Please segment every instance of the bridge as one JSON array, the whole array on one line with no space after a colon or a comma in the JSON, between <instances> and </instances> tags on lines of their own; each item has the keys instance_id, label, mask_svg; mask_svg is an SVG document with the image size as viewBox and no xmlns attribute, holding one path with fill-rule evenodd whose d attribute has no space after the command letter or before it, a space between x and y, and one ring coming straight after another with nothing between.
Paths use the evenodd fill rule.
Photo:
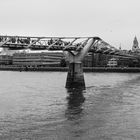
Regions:
<instances>
[{"instance_id":1,"label":"bridge","mask_svg":"<svg viewBox=\"0 0 140 140\"><path fill-rule=\"evenodd\" d=\"M106 54L113 55L120 57L135 59L140 59L140 55L134 53L130 51L124 51L116 48L111 45L100 38L98 37L41 37L21 36L0 36L0 47L2 48L6 48L10 50L22 50L26 49L35 50L61 50L63 51L67 61L69 62L69 68L67 76L66 84L66 88L85 88L84 74L83 73L82 62L84 58L87 54L89 52Z\"/></svg>"}]
</instances>

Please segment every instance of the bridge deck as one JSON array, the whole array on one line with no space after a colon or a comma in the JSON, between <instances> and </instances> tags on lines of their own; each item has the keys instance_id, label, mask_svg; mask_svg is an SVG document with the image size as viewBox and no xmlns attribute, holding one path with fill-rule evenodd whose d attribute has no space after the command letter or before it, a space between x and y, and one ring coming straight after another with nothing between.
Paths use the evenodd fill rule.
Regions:
<instances>
[{"instance_id":1,"label":"bridge deck","mask_svg":"<svg viewBox=\"0 0 140 140\"><path fill-rule=\"evenodd\" d=\"M39 37L21 36L0 36L0 47L3 48L7 48L11 50L32 49L30 50L58 50L69 51L69 52L73 51L77 52L81 51L91 38L94 38L94 45L90 48L89 52L99 53L112 55L116 55L122 57L127 57L131 58L138 59L140 58L140 55L130 51L126 51L120 50L114 47L108 43L102 40L101 38L97 37Z\"/></svg>"}]
</instances>

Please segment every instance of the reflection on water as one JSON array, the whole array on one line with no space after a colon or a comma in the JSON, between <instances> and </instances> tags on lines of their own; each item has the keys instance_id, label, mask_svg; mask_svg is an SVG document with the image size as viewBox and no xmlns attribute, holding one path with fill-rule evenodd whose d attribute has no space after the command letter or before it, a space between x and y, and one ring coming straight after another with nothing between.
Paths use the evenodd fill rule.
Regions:
<instances>
[{"instance_id":1,"label":"reflection on water","mask_svg":"<svg viewBox=\"0 0 140 140\"><path fill-rule=\"evenodd\" d=\"M67 120L66 119L65 126L65 132L64 130L65 134L69 137L65 137L65 139L80 138L84 135L85 131L83 130L82 126L84 122L83 118L84 116L84 105L85 99L84 95L86 92L85 90L75 89L68 89L67 92L68 95L67 100L67 107L65 112L65 116Z\"/></svg>"},{"instance_id":2,"label":"reflection on water","mask_svg":"<svg viewBox=\"0 0 140 140\"><path fill-rule=\"evenodd\" d=\"M69 95L67 98L68 103L67 104L67 109L65 115L68 120L70 120L79 119L82 114L83 109L82 106L83 102L84 104L85 99L83 95L83 92L85 92L84 90L76 89L68 89L67 91Z\"/></svg>"}]
</instances>

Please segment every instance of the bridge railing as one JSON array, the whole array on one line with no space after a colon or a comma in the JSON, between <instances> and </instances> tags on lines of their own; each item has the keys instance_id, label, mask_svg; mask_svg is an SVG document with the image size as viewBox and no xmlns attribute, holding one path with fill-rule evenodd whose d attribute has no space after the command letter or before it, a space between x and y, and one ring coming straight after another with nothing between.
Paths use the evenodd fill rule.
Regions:
<instances>
[{"instance_id":1,"label":"bridge railing","mask_svg":"<svg viewBox=\"0 0 140 140\"><path fill-rule=\"evenodd\" d=\"M76 50L74 49L80 46L78 45L81 45L84 39L90 38L88 37L33 37L17 36L0 36L0 47L6 47L10 49L28 49L26 48L33 49L38 49L43 50L41 49L46 49L50 50L55 49L61 50L66 49L71 47L71 49ZM82 38L82 42L81 40Z\"/></svg>"}]
</instances>

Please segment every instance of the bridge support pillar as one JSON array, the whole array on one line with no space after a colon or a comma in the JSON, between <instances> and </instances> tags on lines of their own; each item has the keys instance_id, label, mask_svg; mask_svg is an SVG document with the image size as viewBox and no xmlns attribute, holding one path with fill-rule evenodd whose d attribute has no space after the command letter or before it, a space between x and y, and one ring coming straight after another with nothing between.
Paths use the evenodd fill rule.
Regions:
<instances>
[{"instance_id":1,"label":"bridge support pillar","mask_svg":"<svg viewBox=\"0 0 140 140\"><path fill-rule=\"evenodd\" d=\"M89 38L85 43L84 48L82 45L80 50L79 51L77 47L77 51L73 51L67 50L67 47L66 50L65 49L64 53L66 57L66 59L69 63L69 68L67 76L66 85L65 87L68 88L74 88L85 89L85 83L83 71L82 62L85 56L96 40L98 38Z\"/></svg>"},{"instance_id":2,"label":"bridge support pillar","mask_svg":"<svg viewBox=\"0 0 140 140\"><path fill-rule=\"evenodd\" d=\"M66 84L66 88L76 88L85 89L85 84L83 71L82 62L80 63L81 62L77 63L73 63L75 62L69 64L69 70L67 76Z\"/></svg>"}]
</instances>

